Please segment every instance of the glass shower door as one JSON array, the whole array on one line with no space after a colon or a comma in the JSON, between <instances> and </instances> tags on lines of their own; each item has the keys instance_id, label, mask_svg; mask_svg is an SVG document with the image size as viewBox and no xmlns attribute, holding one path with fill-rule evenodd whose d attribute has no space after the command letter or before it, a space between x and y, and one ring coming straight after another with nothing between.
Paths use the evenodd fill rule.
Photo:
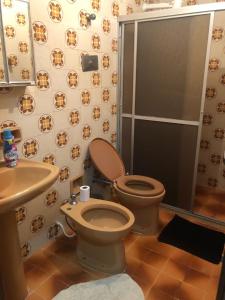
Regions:
<instances>
[{"instance_id":1,"label":"glass shower door","mask_svg":"<svg viewBox=\"0 0 225 300\"><path fill-rule=\"evenodd\" d=\"M200 132L204 92L204 85L209 32L211 13L145 21L139 21L133 28L133 50L130 49L134 58L133 67L132 96L123 97L122 130L124 136L125 132L129 138L131 146L130 154L128 156L127 141L122 140L122 154L132 173L153 177L159 180L165 185L166 195L164 202L170 205L185 209L191 209L191 203L195 178L197 152L199 143L198 138ZM127 47L125 42L123 61L127 63L126 56ZM123 77L123 87L127 87L127 79Z\"/></svg>"}]
</instances>

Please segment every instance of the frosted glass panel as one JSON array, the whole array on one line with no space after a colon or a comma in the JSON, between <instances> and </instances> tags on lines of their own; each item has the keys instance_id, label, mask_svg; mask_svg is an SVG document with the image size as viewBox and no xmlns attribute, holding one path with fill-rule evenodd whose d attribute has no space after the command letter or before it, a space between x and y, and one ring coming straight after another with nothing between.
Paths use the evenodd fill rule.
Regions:
<instances>
[{"instance_id":1,"label":"frosted glass panel","mask_svg":"<svg viewBox=\"0 0 225 300\"><path fill-rule=\"evenodd\" d=\"M192 190L193 176L194 170L198 128L194 126L166 123L153 122L140 120L136 120L135 123L134 148L134 174L149 176L157 179L165 185L166 191L164 202L174 206L186 209L191 209Z\"/></svg>"},{"instance_id":2,"label":"frosted glass panel","mask_svg":"<svg viewBox=\"0 0 225 300\"><path fill-rule=\"evenodd\" d=\"M125 24L124 27L124 49L123 70L123 113L132 113L132 108L133 86L133 72L134 50L134 25L133 23L131 24Z\"/></svg>"},{"instance_id":3,"label":"frosted glass panel","mask_svg":"<svg viewBox=\"0 0 225 300\"><path fill-rule=\"evenodd\" d=\"M162 117L197 121L199 118L200 106L202 91L208 34L210 16L208 15L191 16L179 18L144 22L138 25L137 77L136 94L136 103L135 114L140 115Z\"/></svg>"},{"instance_id":4,"label":"frosted glass panel","mask_svg":"<svg viewBox=\"0 0 225 300\"><path fill-rule=\"evenodd\" d=\"M127 172L130 172L131 162L131 133L132 119L130 118L123 118L122 121L122 148L121 146L122 152L122 158Z\"/></svg>"}]
</instances>

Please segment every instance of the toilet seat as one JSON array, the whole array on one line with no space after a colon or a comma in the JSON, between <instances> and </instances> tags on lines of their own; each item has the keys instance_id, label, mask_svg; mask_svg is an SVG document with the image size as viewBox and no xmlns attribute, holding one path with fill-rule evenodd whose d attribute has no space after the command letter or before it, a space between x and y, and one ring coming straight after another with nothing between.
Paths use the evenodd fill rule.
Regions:
<instances>
[{"instance_id":1,"label":"toilet seat","mask_svg":"<svg viewBox=\"0 0 225 300\"><path fill-rule=\"evenodd\" d=\"M163 193L164 192L164 188L162 184L158 181L152 178L144 176L136 175L130 175L128 176L121 176L118 178L116 180L117 187L121 190L129 194L134 194L132 195L151 197L159 195ZM132 186L132 183L142 186L140 185L150 186L144 190L136 188L129 187L129 185Z\"/></svg>"},{"instance_id":2,"label":"toilet seat","mask_svg":"<svg viewBox=\"0 0 225 300\"><path fill-rule=\"evenodd\" d=\"M151 197L157 196L164 193L164 188L163 184L156 180L150 177L143 176L137 175L125 175L125 167L121 158L116 150L109 142L105 140L100 138L96 138L90 143L89 147L89 151L92 161L95 166L103 175L106 178L112 182L116 183L118 189L132 195ZM136 182L138 186L139 185L147 185L150 187L143 190L139 188L133 188L128 186L132 186L132 182Z\"/></svg>"}]
</instances>

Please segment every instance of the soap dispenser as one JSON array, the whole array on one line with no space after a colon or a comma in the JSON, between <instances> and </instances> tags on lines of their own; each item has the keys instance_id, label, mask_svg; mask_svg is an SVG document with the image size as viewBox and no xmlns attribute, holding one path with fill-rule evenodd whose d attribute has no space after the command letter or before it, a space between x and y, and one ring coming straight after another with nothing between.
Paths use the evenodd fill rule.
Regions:
<instances>
[{"instance_id":1,"label":"soap dispenser","mask_svg":"<svg viewBox=\"0 0 225 300\"><path fill-rule=\"evenodd\" d=\"M18 157L17 149L16 145L14 141L14 137L12 134L11 130L7 129L3 131L3 149L4 159L7 167L14 167L17 165Z\"/></svg>"}]
</instances>

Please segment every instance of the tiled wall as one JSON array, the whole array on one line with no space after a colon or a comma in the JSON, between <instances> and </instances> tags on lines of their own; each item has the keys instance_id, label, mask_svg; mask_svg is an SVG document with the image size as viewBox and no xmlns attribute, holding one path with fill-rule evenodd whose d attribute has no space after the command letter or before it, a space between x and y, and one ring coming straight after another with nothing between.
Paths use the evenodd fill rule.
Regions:
<instances>
[{"instance_id":1,"label":"tiled wall","mask_svg":"<svg viewBox=\"0 0 225 300\"><path fill-rule=\"evenodd\" d=\"M203 119L202 137L201 138L199 161L198 170L198 185L220 189L225 191L225 164L223 161L223 156L225 149L225 74L224 70L225 66L225 39L224 35L225 31L225 12L216 12L214 20L210 54L206 95Z\"/></svg>"},{"instance_id":2,"label":"tiled wall","mask_svg":"<svg viewBox=\"0 0 225 300\"><path fill-rule=\"evenodd\" d=\"M22 130L22 142L18 143L19 157L42 161L55 164L60 167L60 176L56 183L47 191L24 206L17 209L17 219L23 256L26 257L36 249L58 234L59 228L54 224L57 219L64 220L59 210L60 205L70 196L70 178L82 175L89 162L85 160L89 142L95 137L100 136L116 144L116 96L118 76L117 71L117 55L118 51L117 32L117 18L119 14L128 14L138 9L141 1L127 0L116 1L110 0L30 0L34 44L37 87L0 89L0 127L18 125ZM99 70L94 72L82 72L81 65L81 56L86 53L98 55L99 63ZM92 12L96 13L96 18L89 27L84 12ZM13 5L13 0L2 0L5 5Z\"/></svg>"}]
</instances>

